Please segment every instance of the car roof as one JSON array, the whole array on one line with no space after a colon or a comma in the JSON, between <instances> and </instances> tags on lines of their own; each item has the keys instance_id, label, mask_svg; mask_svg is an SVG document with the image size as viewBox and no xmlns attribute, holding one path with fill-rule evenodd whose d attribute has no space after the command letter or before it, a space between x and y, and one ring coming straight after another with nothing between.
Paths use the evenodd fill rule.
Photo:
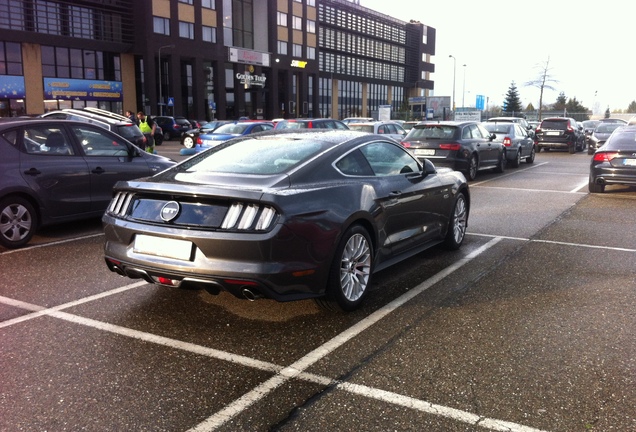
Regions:
<instances>
[{"instance_id":1,"label":"car roof","mask_svg":"<svg viewBox=\"0 0 636 432\"><path fill-rule=\"evenodd\" d=\"M129 124L133 123L127 119L125 120L108 116L103 115L81 109L64 108L59 110L53 110L43 114L41 118L46 118L49 114L62 113L67 113L94 120L99 121L113 125Z\"/></svg>"}]
</instances>

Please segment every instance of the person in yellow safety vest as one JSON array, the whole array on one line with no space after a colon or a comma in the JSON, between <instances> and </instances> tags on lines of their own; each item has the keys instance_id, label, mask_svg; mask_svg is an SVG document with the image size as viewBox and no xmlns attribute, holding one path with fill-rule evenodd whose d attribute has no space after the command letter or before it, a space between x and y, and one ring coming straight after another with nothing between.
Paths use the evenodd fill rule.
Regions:
<instances>
[{"instance_id":1,"label":"person in yellow safety vest","mask_svg":"<svg viewBox=\"0 0 636 432\"><path fill-rule=\"evenodd\" d=\"M147 140L146 145L145 151L149 153L154 153L154 135L156 131L156 125L154 121L142 111L137 113L137 117L139 121L138 124L141 131L145 136Z\"/></svg>"}]
</instances>

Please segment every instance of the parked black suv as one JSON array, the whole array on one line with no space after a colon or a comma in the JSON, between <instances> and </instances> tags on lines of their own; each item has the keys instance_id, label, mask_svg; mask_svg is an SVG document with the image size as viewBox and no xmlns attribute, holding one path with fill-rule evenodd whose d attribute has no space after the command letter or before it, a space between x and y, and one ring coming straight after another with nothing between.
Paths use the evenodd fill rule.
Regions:
<instances>
[{"instance_id":1,"label":"parked black suv","mask_svg":"<svg viewBox=\"0 0 636 432\"><path fill-rule=\"evenodd\" d=\"M169 140L175 138L179 138L186 132L192 128L191 124L187 119L183 117L161 116L153 116L152 118L156 123L156 124L162 128L165 140Z\"/></svg>"},{"instance_id":2,"label":"parked black suv","mask_svg":"<svg viewBox=\"0 0 636 432\"><path fill-rule=\"evenodd\" d=\"M586 139L584 131L573 118L563 117L551 117L543 119L536 131L536 135L537 151L555 149L566 149L572 154L585 148L586 143Z\"/></svg>"}]
</instances>

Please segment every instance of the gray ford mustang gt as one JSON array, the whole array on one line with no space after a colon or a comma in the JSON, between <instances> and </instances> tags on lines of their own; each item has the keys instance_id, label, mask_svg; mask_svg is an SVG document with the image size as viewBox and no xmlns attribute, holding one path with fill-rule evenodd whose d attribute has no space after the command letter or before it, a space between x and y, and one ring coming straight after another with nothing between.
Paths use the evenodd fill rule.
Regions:
<instances>
[{"instance_id":1,"label":"gray ford mustang gt","mask_svg":"<svg viewBox=\"0 0 636 432\"><path fill-rule=\"evenodd\" d=\"M463 174L446 168L436 168L427 160L421 162L397 142L384 136L351 131L293 131L267 132L229 140L152 177L116 183L114 197L103 217L105 236L105 261L110 270L131 278L141 278L151 283L170 286L202 288L216 295L223 289L240 298L267 298L284 301L312 298L325 309L349 311L359 307L368 293L372 276L375 272L438 244L456 250L463 244L470 206L469 188Z\"/></svg>"}]
</instances>

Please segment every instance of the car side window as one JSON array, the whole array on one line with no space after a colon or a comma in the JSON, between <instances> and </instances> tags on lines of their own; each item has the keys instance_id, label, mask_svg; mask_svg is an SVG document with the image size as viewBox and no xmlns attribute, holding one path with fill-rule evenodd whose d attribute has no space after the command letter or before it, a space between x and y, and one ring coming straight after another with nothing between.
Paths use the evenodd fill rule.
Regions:
<instances>
[{"instance_id":1,"label":"car side window","mask_svg":"<svg viewBox=\"0 0 636 432\"><path fill-rule=\"evenodd\" d=\"M419 165L415 159L405 150L393 144L386 142L375 142L362 147L360 150L367 160L376 176L386 176L397 175L419 171Z\"/></svg>"},{"instance_id":2,"label":"car side window","mask_svg":"<svg viewBox=\"0 0 636 432\"><path fill-rule=\"evenodd\" d=\"M127 156L129 151L127 142L113 135L108 134L97 128L74 125L70 128L77 138L86 156Z\"/></svg>"},{"instance_id":3,"label":"car side window","mask_svg":"<svg viewBox=\"0 0 636 432\"><path fill-rule=\"evenodd\" d=\"M25 126L22 136L22 140L24 151L29 154L50 155L73 155L74 153L71 142L63 129L57 127L44 125Z\"/></svg>"},{"instance_id":4,"label":"car side window","mask_svg":"<svg viewBox=\"0 0 636 432\"><path fill-rule=\"evenodd\" d=\"M366 159L358 149L348 154L339 160L335 165L343 174L353 176L374 176L374 172L369 165Z\"/></svg>"},{"instance_id":5,"label":"car side window","mask_svg":"<svg viewBox=\"0 0 636 432\"><path fill-rule=\"evenodd\" d=\"M463 128L462 133L462 139L470 139L472 138L471 127L469 126L467 126Z\"/></svg>"},{"instance_id":6,"label":"car side window","mask_svg":"<svg viewBox=\"0 0 636 432\"><path fill-rule=\"evenodd\" d=\"M478 124L477 125L473 125L475 129L473 132L473 136L485 139L489 139L491 135L482 125Z\"/></svg>"}]
</instances>

